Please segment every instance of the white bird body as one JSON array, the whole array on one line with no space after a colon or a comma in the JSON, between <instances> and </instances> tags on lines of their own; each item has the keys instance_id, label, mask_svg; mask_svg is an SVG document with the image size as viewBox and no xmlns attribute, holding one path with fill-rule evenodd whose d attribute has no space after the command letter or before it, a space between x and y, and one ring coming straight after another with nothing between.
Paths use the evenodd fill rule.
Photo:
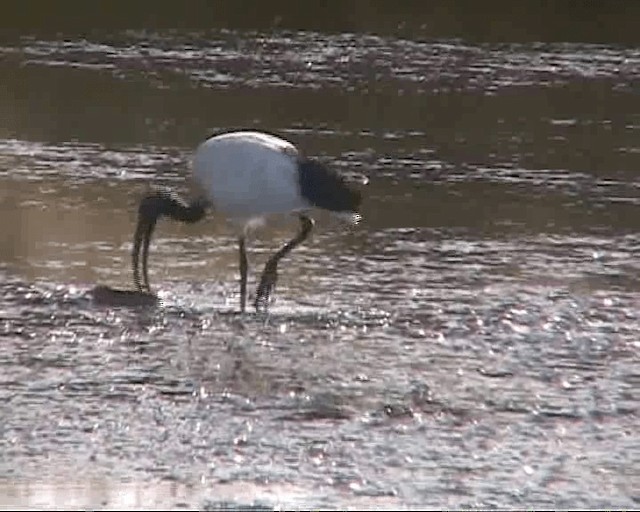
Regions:
<instances>
[{"instance_id":1,"label":"white bird body","mask_svg":"<svg viewBox=\"0 0 640 512\"><path fill-rule=\"evenodd\" d=\"M245 131L228 133L209 138L198 147L193 158L193 180L201 194L210 201L213 209L236 223L243 225L254 224L267 215L299 212L312 208L312 204L301 196L298 171L299 152L290 142L265 133Z\"/></svg>"},{"instance_id":2,"label":"white bird body","mask_svg":"<svg viewBox=\"0 0 640 512\"><path fill-rule=\"evenodd\" d=\"M241 311L245 311L248 260L246 250L246 232L273 214L297 214L300 222L300 232L271 257L265 266L256 294L255 307L266 306L277 281L277 267L280 260L308 238L314 224L307 211L317 207L348 218L354 224L360 219L357 210L361 201L360 192L349 187L338 174L314 159L304 158L290 142L268 134L252 131L238 131L211 137L198 147L193 158L192 182L196 187L194 199L188 204L170 191L156 190L141 200L138 210L138 221L135 232L132 259L134 282L138 290L150 290L147 269L147 263L149 244L158 219L165 216L189 224L204 219L207 209L212 209L233 222L238 228ZM142 283L140 279L139 265L142 256Z\"/></svg>"}]
</instances>

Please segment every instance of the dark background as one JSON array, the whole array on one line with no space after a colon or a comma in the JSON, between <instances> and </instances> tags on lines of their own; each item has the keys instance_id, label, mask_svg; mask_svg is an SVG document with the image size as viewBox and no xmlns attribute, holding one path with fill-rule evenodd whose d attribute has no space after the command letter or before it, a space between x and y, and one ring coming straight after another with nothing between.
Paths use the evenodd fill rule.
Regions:
<instances>
[{"instance_id":1,"label":"dark background","mask_svg":"<svg viewBox=\"0 0 640 512\"><path fill-rule=\"evenodd\" d=\"M367 32L408 37L435 38L460 38L471 41L508 42L553 41L636 44L640 41L640 2L631 0L548 1L476 0L450 1L406 0L402 1L280 0L260 1L256 0L148 2L100 0L86 1L72 1L58 2L6 2L1 5L0 30L9 37L17 32L48 34L83 34L97 31L132 28L163 29L170 28L187 29L251 29L264 30L269 28L315 30L326 32Z\"/></svg>"}]
</instances>

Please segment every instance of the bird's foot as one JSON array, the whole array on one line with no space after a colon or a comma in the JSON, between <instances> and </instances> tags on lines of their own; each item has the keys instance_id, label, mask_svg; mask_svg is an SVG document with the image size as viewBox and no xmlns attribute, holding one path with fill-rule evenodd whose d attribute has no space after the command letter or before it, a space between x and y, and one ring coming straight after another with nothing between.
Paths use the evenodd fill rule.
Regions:
<instances>
[{"instance_id":1,"label":"bird's foot","mask_svg":"<svg viewBox=\"0 0 640 512\"><path fill-rule=\"evenodd\" d=\"M256 292L256 296L254 304L256 311L267 311L271 296L275 289L278 277L277 272L277 265L267 263L261 277L259 285Z\"/></svg>"}]
</instances>

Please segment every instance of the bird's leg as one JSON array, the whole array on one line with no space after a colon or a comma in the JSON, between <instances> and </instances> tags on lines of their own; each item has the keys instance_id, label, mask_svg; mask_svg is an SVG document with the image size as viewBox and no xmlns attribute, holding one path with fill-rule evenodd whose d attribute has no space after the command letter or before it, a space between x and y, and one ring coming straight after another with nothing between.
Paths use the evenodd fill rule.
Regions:
<instances>
[{"instance_id":1,"label":"bird's leg","mask_svg":"<svg viewBox=\"0 0 640 512\"><path fill-rule=\"evenodd\" d=\"M256 294L254 305L257 312L262 306L266 311L271 294L273 291L277 282L277 266L280 260L295 248L307 239L314 225L314 220L304 215L300 215L301 230L295 237L286 244L268 260L264 268Z\"/></svg>"},{"instance_id":2,"label":"bird's leg","mask_svg":"<svg viewBox=\"0 0 640 512\"><path fill-rule=\"evenodd\" d=\"M239 237L239 257L240 279L240 304L241 312L244 313L246 309L246 294L247 278L248 262L246 250L246 240L245 236Z\"/></svg>"}]
</instances>

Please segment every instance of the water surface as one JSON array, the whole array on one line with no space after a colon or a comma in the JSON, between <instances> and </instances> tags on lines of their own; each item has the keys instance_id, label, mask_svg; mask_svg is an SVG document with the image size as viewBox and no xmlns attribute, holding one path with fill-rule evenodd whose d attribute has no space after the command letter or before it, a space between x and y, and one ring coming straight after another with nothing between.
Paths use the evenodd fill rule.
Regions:
<instances>
[{"instance_id":1,"label":"water surface","mask_svg":"<svg viewBox=\"0 0 640 512\"><path fill-rule=\"evenodd\" d=\"M0 502L3 507L180 508L262 507L385 508L637 507L640 499L640 438L638 434L640 298L639 230L640 50L633 45L549 42L487 43L367 33L274 30L116 30L73 36L26 33L3 38L0 50L0 289ZM151 281L163 302L157 307L110 307L92 299L94 285L131 288L130 254L137 202L152 183L185 191L192 150L208 135L239 127L278 133L342 172L364 190L363 222L352 230L321 214L312 238L287 258L270 315L238 314L237 242L223 218L211 218L190 227L161 222L151 252ZM291 235L296 223L263 229L250 242L251 287L268 256Z\"/></svg>"}]
</instances>

